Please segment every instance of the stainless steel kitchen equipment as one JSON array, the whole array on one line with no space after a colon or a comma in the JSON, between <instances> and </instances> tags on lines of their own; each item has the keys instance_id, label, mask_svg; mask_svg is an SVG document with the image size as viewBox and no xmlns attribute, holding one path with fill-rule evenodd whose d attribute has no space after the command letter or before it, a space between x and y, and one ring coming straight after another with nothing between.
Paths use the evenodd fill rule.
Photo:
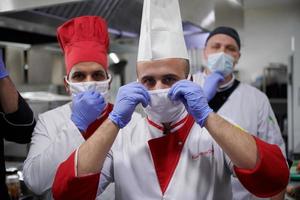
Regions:
<instances>
[{"instance_id":1,"label":"stainless steel kitchen equipment","mask_svg":"<svg viewBox=\"0 0 300 200\"><path fill-rule=\"evenodd\" d=\"M292 54L290 58L290 64L288 70L288 78L289 76L288 83L288 151L291 158L300 159L300 122L299 124L300 116L300 34L299 34L292 38Z\"/></svg>"}]
</instances>

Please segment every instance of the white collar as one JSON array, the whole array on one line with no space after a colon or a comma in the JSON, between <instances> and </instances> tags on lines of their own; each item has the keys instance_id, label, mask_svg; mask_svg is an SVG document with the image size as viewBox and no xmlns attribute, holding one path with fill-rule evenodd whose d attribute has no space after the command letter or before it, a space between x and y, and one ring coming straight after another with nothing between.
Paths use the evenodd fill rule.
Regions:
<instances>
[{"instance_id":1,"label":"white collar","mask_svg":"<svg viewBox=\"0 0 300 200\"><path fill-rule=\"evenodd\" d=\"M234 83L235 77L234 73L233 75L232 73L232 77L229 82L224 84L220 86L219 87L217 90L219 92L225 91L226 90L232 87Z\"/></svg>"}]
</instances>

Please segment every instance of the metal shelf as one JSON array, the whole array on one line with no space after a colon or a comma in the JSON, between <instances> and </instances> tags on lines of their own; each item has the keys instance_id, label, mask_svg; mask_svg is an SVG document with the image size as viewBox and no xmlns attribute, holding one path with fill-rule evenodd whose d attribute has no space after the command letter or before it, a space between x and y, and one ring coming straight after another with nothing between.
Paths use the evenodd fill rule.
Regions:
<instances>
[{"instance_id":1,"label":"metal shelf","mask_svg":"<svg viewBox=\"0 0 300 200\"><path fill-rule=\"evenodd\" d=\"M273 103L276 104L287 104L287 99L285 98L269 98L270 103L273 104Z\"/></svg>"}]
</instances>

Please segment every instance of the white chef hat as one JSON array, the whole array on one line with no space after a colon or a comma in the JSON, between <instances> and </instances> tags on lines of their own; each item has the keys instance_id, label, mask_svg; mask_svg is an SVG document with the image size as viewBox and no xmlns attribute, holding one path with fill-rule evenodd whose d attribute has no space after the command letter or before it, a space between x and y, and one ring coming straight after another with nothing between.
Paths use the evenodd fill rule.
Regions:
<instances>
[{"instance_id":1,"label":"white chef hat","mask_svg":"<svg viewBox=\"0 0 300 200\"><path fill-rule=\"evenodd\" d=\"M178 0L144 0L142 19L140 36L138 54L138 61L147 61L163 59L170 58L181 58L188 59L188 55L187 50L184 39L182 27L182 22L181 18L179 5Z\"/></svg>"}]
</instances>

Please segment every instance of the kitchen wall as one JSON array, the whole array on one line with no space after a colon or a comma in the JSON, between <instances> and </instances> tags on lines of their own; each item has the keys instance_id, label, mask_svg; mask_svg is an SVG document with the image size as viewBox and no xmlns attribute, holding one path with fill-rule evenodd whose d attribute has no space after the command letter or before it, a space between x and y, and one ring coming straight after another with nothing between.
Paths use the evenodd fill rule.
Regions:
<instances>
[{"instance_id":1,"label":"kitchen wall","mask_svg":"<svg viewBox=\"0 0 300 200\"><path fill-rule=\"evenodd\" d=\"M11 78L14 82L16 84L20 84L24 83L24 50L23 48L13 47L7 47L5 48L6 62L6 66Z\"/></svg>"},{"instance_id":2,"label":"kitchen wall","mask_svg":"<svg viewBox=\"0 0 300 200\"><path fill-rule=\"evenodd\" d=\"M271 62L288 64L288 58L291 53L291 37L300 34L300 4L296 5L292 5L272 7L245 9L245 14L244 29L242 32L242 56L238 65L238 69L240 70L240 75L241 79L247 82L253 82L257 76L261 75L263 71L263 67L267 66ZM300 48L299 44L296 48Z\"/></svg>"},{"instance_id":3,"label":"kitchen wall","mask_svg":"<svg viewBox=\"0 0 300 200\"><path fill-rule=\"evenodd\" d=\"M28 81L26 84L24 79L25 75L24 68L25 63L24 54L25 48L17 47L8 45L5 49L6 51L6 65L12 79L16 85L22 89L26 87L40 87L47 86L53 84L60 85L58 84L63 84L63 78L65 74L65 70L63 56L59 51L53 51L49 50L44 46L34 46L29 49L27 55L28 59Z\"/></svg>"}]
</instances>

